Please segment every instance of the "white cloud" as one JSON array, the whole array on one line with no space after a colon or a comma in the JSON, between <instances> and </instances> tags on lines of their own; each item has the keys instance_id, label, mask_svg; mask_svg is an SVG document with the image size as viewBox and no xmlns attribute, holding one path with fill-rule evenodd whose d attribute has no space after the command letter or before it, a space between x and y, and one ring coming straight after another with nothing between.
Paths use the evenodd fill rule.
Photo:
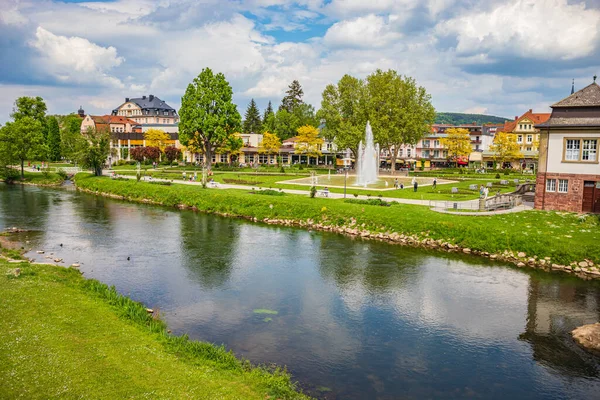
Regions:
<instances>
[{"instance_id":1,"label":"white cloud","mask_svg":"<svg viewBox=\"0 0 600 400\"><path fill-rule=\"evenodd\" d=\"M550 59L558 58L564 60L574 59L590 55L597 47L600 40L600 10L586 8L584 3L571 4L566 0L513 0L489 11L463 14L453 19L439 23L436 29L438 36L456 35L458 43L456 49L459 54L468 56L480 53L489 53L493 55L511 54L526 58Z\"/></svg>"},{"instance_id":2,"label":"white cloud","mask_svg":"<svg viewBox=\"0 0 600 400\"><path fill-rule=\"evenodd\" d=\"M393 18L386 18L372 14L362 17L360 17L350 20L343 21L336 23L329 28L324 37L324 43L331 47L351 47L380 48L390 44L398 40L403 36L399 33L394 31L391 23Z\"/></svg>"},{"instance_id":3,"label":"white cloud","mask_svg":"<svg viewBox=\"0 0 600 400\"><path fill-rule=\"evenodd\" d=\"M48 70L59 80L65 82L83 82L91 80L95 80L99 83L122 87L121 81L105 72L121 64L125 59L118 56L116 48L112 47L101 47L81 37L68 37L55 35L42 27L38 27L36 31L36 39L30 42L30 46L38 50L44 62L44 68Z\"/></svg>"},{"instance_id":4,"label":"white cloud","mask_svg":"<svg viewBox=\"0 0 600 400\"><path fill-rule=\"evenodd\" d=\"M28 20L19 10L16 2L11 4L6 4L0 8L0 23L9 26L21 26L27 24Z\"/></svg>"}]
</instances>

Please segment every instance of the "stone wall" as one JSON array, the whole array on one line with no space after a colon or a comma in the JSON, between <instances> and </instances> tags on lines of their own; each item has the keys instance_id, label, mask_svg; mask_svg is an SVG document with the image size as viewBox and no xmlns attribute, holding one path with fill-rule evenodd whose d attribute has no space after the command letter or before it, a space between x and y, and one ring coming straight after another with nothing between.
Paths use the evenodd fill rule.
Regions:
<instances>
[{"instance_id":1,"label":"stone wall","mask_svg":"<svg viewBox=\"0 0 600 400\"><path fill-rule=\"evenodd\" d=\"M552 210L576 212L582 212L583 198L583 191L584 181L591 181L600 182L600 175L566 174L568 173L539 173L536 180L536 190L534 208L542 210ZM546 181L549 179L557 179L557 191L558 189L558 179L568 179L568 193L550 192L546 192Z\"/></svg>"}]
</instances>

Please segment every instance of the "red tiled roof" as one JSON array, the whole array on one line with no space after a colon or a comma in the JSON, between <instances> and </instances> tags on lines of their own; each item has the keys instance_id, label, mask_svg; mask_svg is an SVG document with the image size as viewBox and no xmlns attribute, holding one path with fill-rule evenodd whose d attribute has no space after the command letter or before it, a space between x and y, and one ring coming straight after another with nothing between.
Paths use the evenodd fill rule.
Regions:
<instances>
[{"instance_id":1,"label":"red tiled roof","mask_svg":"<svg viewBox=\"0 0 600 400\"><path fill-rule=\"evenodd\" d=\"M526 118L532 121L534 125L540 124L547 121L551 115L550 113L533 113L531 109L530 109L520 117L517 118L513 121L509 121L504 124L503 132L513 132L516 128L518 123L522 120Z\"/></svg>"}]
</instances>

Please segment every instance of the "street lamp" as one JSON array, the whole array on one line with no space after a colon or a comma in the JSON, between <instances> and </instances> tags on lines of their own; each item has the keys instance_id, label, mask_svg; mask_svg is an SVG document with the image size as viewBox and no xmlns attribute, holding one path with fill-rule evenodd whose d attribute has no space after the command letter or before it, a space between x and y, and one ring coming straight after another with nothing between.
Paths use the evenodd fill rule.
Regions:
<instances>
[{"instance_id":1,"label":"street lamp","mask_svg":"<svg viewBox=\"0 0 600 400\"><path fill-rule=\"evenodd\" d=\"M346 198L346 192L347 180L347 176L348 172L346 168L343 170L345 171L344 188L344 198Z\"/></svg>"}]
</instances>

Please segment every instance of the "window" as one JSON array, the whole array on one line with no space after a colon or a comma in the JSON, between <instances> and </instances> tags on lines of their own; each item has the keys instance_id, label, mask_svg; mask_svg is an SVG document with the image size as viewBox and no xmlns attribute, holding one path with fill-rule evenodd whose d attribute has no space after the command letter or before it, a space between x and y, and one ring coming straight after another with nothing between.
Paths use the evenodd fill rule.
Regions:
<instances>
[{"instance_id":1,"label":"window","mask_svg":"<svg viewBox=\"0 0 600 400\"><path fill-rule=\"evenodd\" d=\"M526 151L532 151L532 147L528 147L527 146Z\"/></svg>"},{"instance_id":2,"label":"window","mask_svg":"<svg viewBox=\"0 0 600 400\"><path fill-rule=\"evenodd\" d=\"M434 150L434 158L439 158L439 152L440 154L439 150Z\"/></svg>"},{"instance_id":3,"label":"window","mask_svg":"<svg viewBox=\"0 0 600 400\"><path fill-rule=\"evenodd\" d=\"M423 147L425 148L429 148L430 146L430 140L423 140Z\"/></svg>"},{"instance_id":4,"label":"window","mask_svg":"<svg viewBox=\"0 0 600 400\"><path fill-rule=\"evenodd\" d=\"M411 150L409 147L407 150L407 157L411 157Z\"/></svg>"},{"instance_id":5,"label":"window","mask_svg":"<svg viewBox=\"0 0 600 400\"><path fill-rule=\"evenodd\" d=\"M556 179L547 179L546 184L546 191L549 192L555 192L556 190Z\"/></svg>"},{"instance_id":6,"label":"window","mask_svg":"<svg viewBox=\"0 0 600 400\"><path fill-rule=\"evenodd\" d=\"M582 153L582 161L596 161L597 159L597 140L585 139L583 140Z\"/></svg>"},{"instance_id":7,"label":"window","mask_svg":"<svg viewBox=\"0 0 600 400\"><path fill-rule=\"evenodd\" d=\"M148 123L148 118L145 118L145 123Z\"/></svg>"},{"instance_id":8,"label":"window","mask_svg":"<svg viewBox=\"0 0 600 400\"><path fill-rule=\"evenodd\" d=\"M403 149L399 149L399 151L398 156L402 157L403 155Z\"/></svg>"},{"instance_id":9,"label":"window","mask_svg":"<svg viewBox=\"0 0 600 400\"><path fill-rule=\"evenodd\" d=\"M532 143L533 141L533 135L529 134L528 134L526 138L527 142L528 143Z\"/></svg>"},{"instance_id":10,"label":"window","mask_svg":"<svg viewBox=\"0 0 600 400\"><path fill-rule=\"evenodd\" d=\"M517 138L517 143L523 143L523 137L522 135L518 135Z\"/></svg>"},{"instance_id":11,"label":"window","mask_svg":"<svg viewBox=\"0 0 600 400\"><path fill-rule=\"evenodd\" d=\"M424 158L428 158L430 157L430 153L429 150L424 150L423 152L423 156Z\"/></svg>"},{"instance_id":12,"label":"window","mask_svg":"<svg viewBox=\"0 0 600 400\"><path fill-rule=\"evenodd\" d=\"M519 130L523 130L523 125L521 124L519 124Z\"/></svg>"},{"instance_id":13,"label":"window","mask_svg":"<svg viewBox=\"0 0 600 400\"><path fill-rule=\"evenodd\" d=\"M581 139L565 139L565 148L564 161L580 161L580 151Z\"/></svg>"},{"instance_id":14,"label":"window","mask_svg":"<svg viewBox=\"0 0 600 400\"><path fill-rule=\"evenodd\" d=\"M164 111L163 115L167 116L168 115L168 111Z\"/></svg>"},{"instance_id":15,"label":"window","mask_svg":"<svg viewBox=\"0 0 600 400\"><path fill-rule=\"evenodd\" d=\"M558 182L558 192L561 193L567 193L568 191L568 180L564 179L559 179Z\"/></svg>"},{"instance_id":16,"label":"window","mask_svg":"<svg viewBox=\"0 0 600 400\"><path fill-rule=\"evenodd\" d=\"M440 146L440 142L439 140L435 140L434 145L435 147L439 147Z\"/></svg>"}]
</instances>

